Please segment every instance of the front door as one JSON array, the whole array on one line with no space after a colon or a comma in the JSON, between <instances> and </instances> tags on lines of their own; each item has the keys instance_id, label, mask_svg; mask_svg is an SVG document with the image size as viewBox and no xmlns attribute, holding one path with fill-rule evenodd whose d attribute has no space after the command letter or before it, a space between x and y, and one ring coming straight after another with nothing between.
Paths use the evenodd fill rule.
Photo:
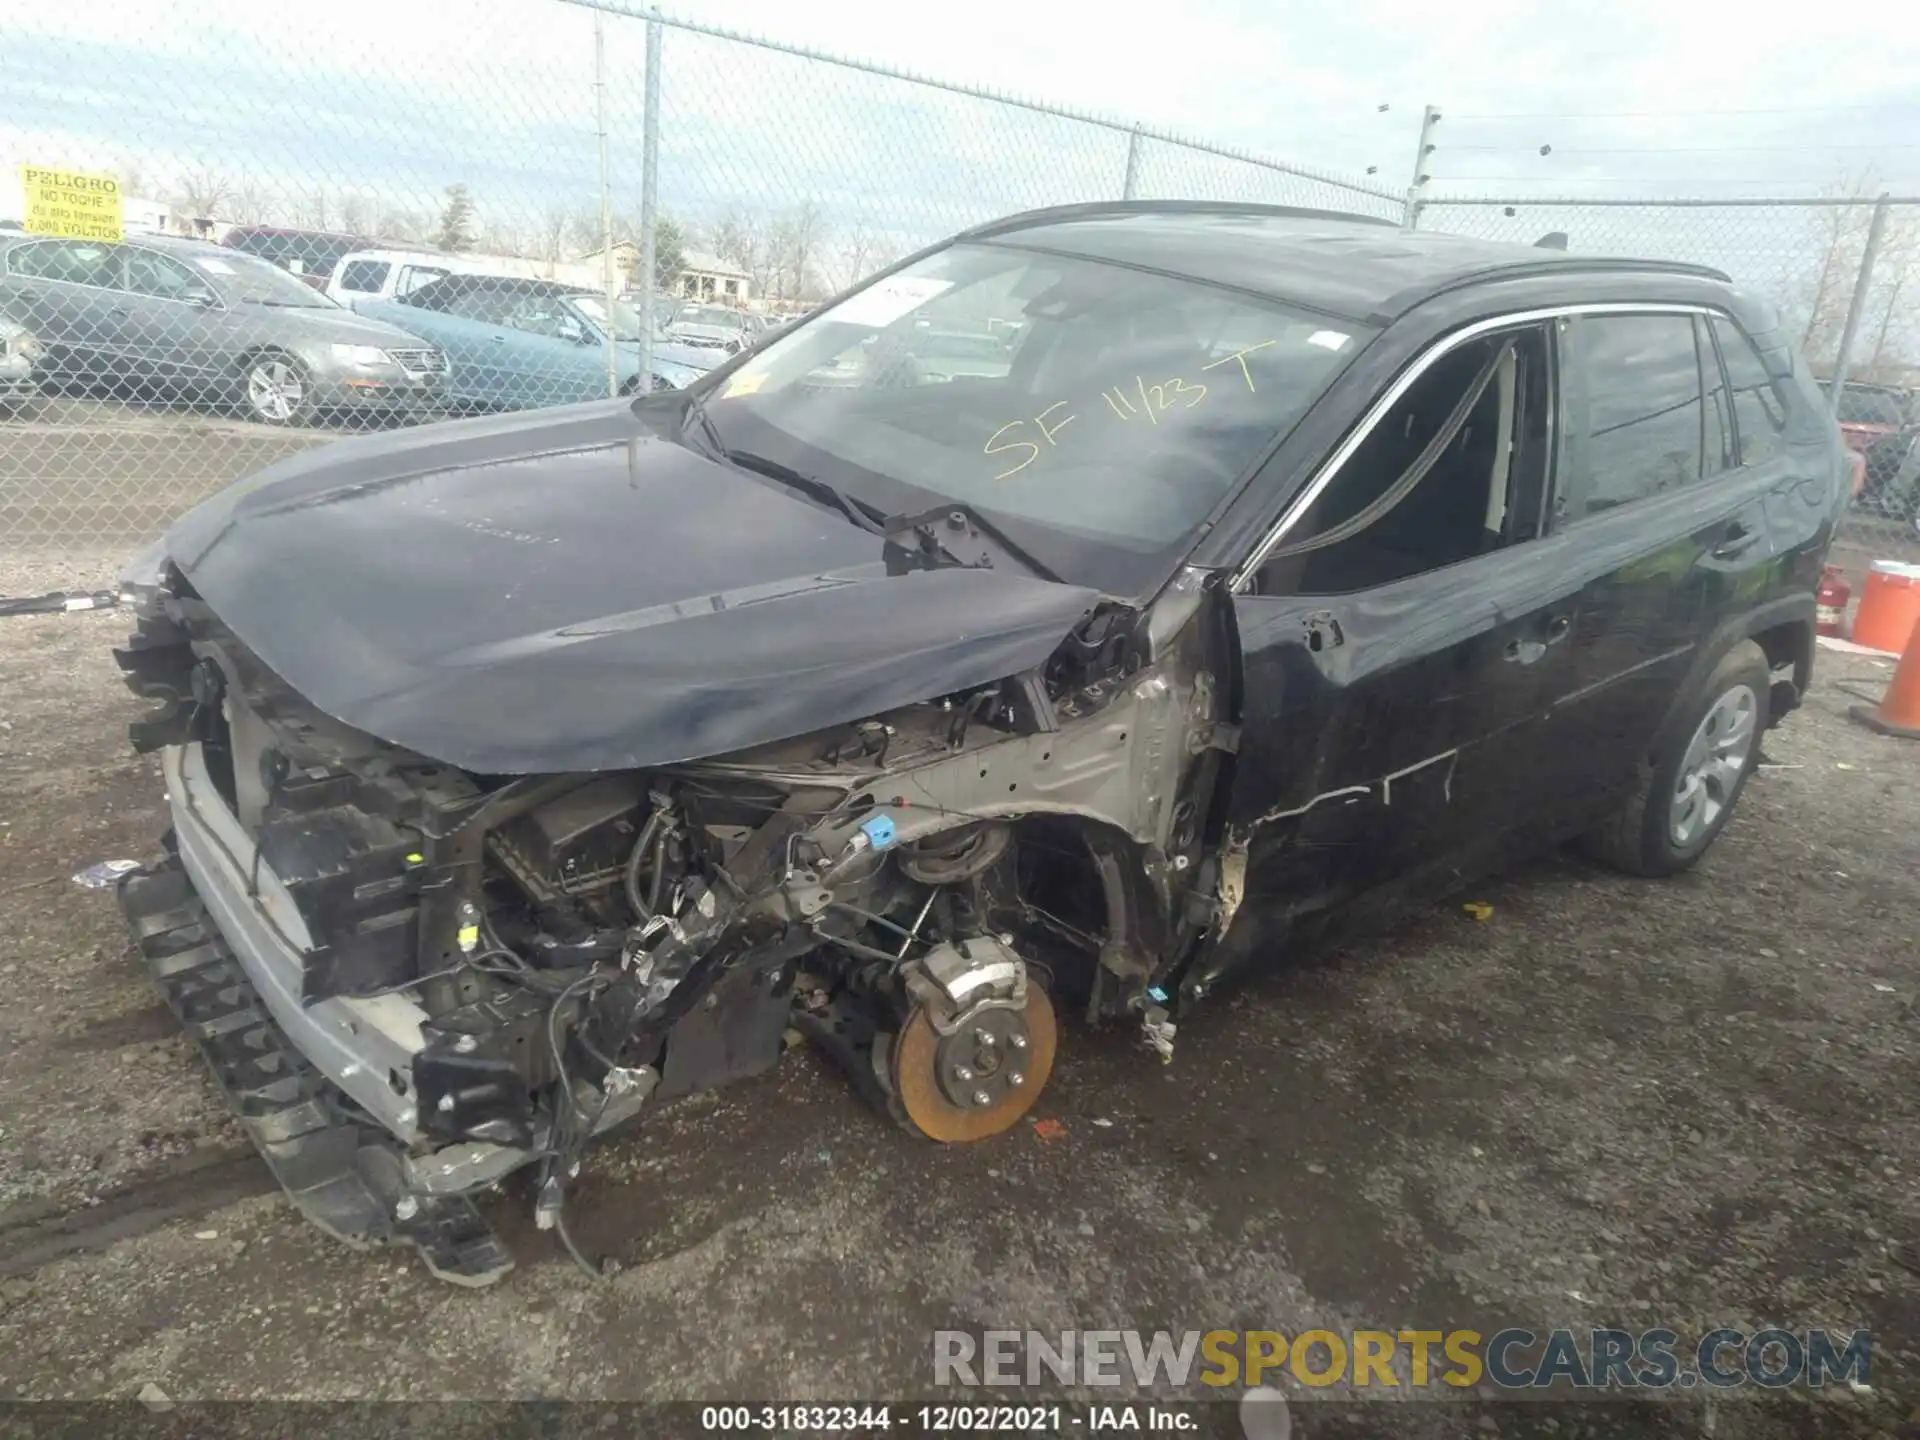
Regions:
<instances>
[{"instance_id":1,"label":"front door","mask_svg":"<svg viewBox=\"0 0 1920 1440\"><path fill-rule=\"evenodd\" d=\"M1286 533L1234 603L1241 653L1241 736L1229 820L1245 864L1239 924L1248 928L1329 910L1338 903L1391 884L1404 891L1442 890L1477 869L1502 835L1528 816L1540 766L1543 696L1563 681L1568 641L1578 622L1576 587L1538 551L1551 463L1552 359L1546 328L1526 325L1447 348L1386 413Z\"/></svg>"},{"instance_id":2,"label":"front door","mask_svg":"<svg viewBox=\"0 0 1920 1440\"><path fill-rule=\"evenodd\" d=\"M213 322L221 305L206 278L172 258L136 245L124 248L122 345L129 362L164 385L188 385L228 371L229 363L218 340Z\"/></svg>"}]
</instances>

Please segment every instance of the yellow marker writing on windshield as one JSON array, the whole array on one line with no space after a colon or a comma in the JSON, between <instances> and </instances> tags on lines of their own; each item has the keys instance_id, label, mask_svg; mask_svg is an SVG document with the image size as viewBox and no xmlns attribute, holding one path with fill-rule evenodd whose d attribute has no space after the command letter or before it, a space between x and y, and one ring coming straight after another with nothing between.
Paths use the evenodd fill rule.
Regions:
<instances>
[{"instance_id":1,"label":"yellow marker writing on windshield","mask_svg":"<svg viewBox=\"0 0 1920 1440\"><path fill-rule=\"evenodd\" d=\"M1269 340L1242 349L1218 360L1201 367L1203 371L1234 363L1238 364L1249 391L1255 393L1255 387L1245 360L1246 356L1274 345L1277 341Z\"/></svg>"},{"instance_id":2,"label":"yellow marker writing on windshield","mask_svg":"<svg viewBox=\"0 0 1920 1440\"><path fill-rule=\"evenodd\" d=\"M995 455L1023 449L1028 453L1020 462L994 476L994 480L1005 480L1031 465L1042 453L1041 445L1031 440L1005 437L1029 423L1033 423L1048 446L1057 444L1055 436L1077 417L1071 414L1050 425L1047 419L1069 402L1059 401L1050 406L1031 421L1017 420L1002 426L990 436L984 447L984 454Z\"/></svg>"}]
</instances>

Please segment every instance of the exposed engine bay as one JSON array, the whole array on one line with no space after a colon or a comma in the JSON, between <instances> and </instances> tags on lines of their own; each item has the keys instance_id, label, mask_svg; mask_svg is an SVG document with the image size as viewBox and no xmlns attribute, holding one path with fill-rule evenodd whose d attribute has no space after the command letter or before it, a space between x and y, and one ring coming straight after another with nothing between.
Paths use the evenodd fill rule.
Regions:
<instances>
[{"instance_id":1,"label":"exposed engine bay","mask_svg":"<svg viewBox=\"0 0 1920 1440\"><path fill-rule=\"evenodd\" d=\"M140 631L118 656L131 686L157 707L134 731L137 748L161 751L174 812L176 858L275 1023L334 1086L327 1104L391 1138L378 1192L404 1219L417 1197L464 1194L538 1162L537 1220L552 1226L588 1139L656 1103L766 1071L798 1032L837 1062L864 1096L912 1133L950 1143L1004 1132L1032 1108L1054 1065L1058 1006L1139 1026L1145 1044L1170 1057L1172 988L1220 913L1207 810L1234 733L1220 722L1201 577L1177 584L1150 613L1096 609L1040 670L743 752L654 768L565 775L473 775L332 721L273 674L176 576L142 607Z\"/></svg>"}]
</instances>

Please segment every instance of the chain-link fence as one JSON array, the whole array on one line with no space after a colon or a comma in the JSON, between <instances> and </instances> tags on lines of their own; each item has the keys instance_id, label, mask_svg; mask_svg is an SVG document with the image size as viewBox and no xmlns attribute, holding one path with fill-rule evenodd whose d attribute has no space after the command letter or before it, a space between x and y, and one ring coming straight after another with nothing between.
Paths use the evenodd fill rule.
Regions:
<instances>
[{"instance_id":1,"label":"chain-link fence","mask_svg":"<svg viewBox=\"0 0 1920 1440\"><path fill-rule=\"evenodd\" d=\"M9 17L0 77L0 546L134 545L210 489L281 456L354 431L473 411L526 409L687 382L775 325L896 258L971 223L1034 206L1123 197L1215 198L1335 209L1401 220L1405 200L1388 187L1134 125L623 8L612 0L338 0L319 24L221 0L184 15L176 0L73 0ZM1573 250L1705 260L1776 301L1823 376L1848 355L1839 416L1867 463L1856 523L1872 519L1874 544L1916 546L1915 373L1920 201L1508 201L1424 198L1418 226L1529 243L1558 230Z\"/></svg>"},{"instance_id":2,"label":"chain-link fence","mask_svg":"<svg viewBox=\"0 0 1920 1440\"><path fill-rule=\"evenodd\" d=\"M684 22L565 0L344 1L295 26L276 10L214 3L187 16L175 0L77 0L9 17L0 69L0 393L0 545L141 542L206 491L283 455L348 432L473 411L526 409L687 382L772 326L897 257L971 223L1033 206L1132 196L1204 196L1400 215L1403 202L1383 187L1051 106L938 83Z\"/></svg>"},{"instance_id":3,"label":"chain-link fence","mask_svg":"<svg viewBox=\"0 0 1920 1440\"><path fill-rule=\"evenodd\" d=\"M1867 196L1769 200L1615 199L1530 200L1489 198L1423 200L1416 209L1417 226L1520 244L1562 243L1575 252L1691 261L1715 266L1775 305L1832 401L1836 379L1840 387L1834 411L1849 445L1862 457L1863 475L1843 532L1847 541L1871 554L1920 562L1920 315L1920 198Z\"/></svg>"}]
</instances>

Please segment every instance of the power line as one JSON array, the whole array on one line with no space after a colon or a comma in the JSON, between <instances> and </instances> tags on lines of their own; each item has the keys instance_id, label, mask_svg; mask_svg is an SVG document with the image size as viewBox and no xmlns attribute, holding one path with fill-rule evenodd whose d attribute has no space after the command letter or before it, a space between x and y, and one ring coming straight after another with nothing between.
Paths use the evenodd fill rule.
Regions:
<instances>
[{"instance_id":1,"label":"power line","mask_svg":"<svg viewBox=\"0 0 1920 1440\"><path fill-rule=\"evenodd\" d=\"M1507 175L1434 175L1429 182L1434 185L1469 182L1509 184L1569 184L1610 183L1680 185L1718 184L1777 185L1783 183L1783 176L1745 177L1718 177L1647 175L1624 176L1563 175L1541 176ZM1831 203L1840 204L1850 203L1873 204L1874 197L1835 197ZM1911 182L1900 180L1876 181L1881 188L1905 187Z\"/></svg>"},{"instance_id":2,"label":"power line","mask_svg":"<svg viewBox=\"0 0 1920 1440\"><path fill-rule=\"evenodd\" d=\"M1623 155L1663 154L1770 153L1815 153L1834 150L1865 151L1920 149L1920 142L1887 142L1874 144L1825 144L1704 146L1570 147L1553 146L1551 152L1553 156L1614 154ZM1457 144L1444 147L1448 151L1465 151L1495 153L1535 152L1521 141L1500 145Z\"/></svg>"},{"instance_id":3,"label":"power line","mask_svg":"<svg viewBox=\"0 0 1920 1440\"><path fill-rule=\"evenodd\" d=\"M1446 112L1447 118L1461 120L1601 119L1610 118L1660 118L1687 119L1708 116L1737 115L1772 115L1920 109L1920 101L1891 101L1859 105L1780 107L1762 107L1739 109L1668 110L1638 110L1603 112L1494 112L1466 113Z\"/></svg>"}]
</instances>

